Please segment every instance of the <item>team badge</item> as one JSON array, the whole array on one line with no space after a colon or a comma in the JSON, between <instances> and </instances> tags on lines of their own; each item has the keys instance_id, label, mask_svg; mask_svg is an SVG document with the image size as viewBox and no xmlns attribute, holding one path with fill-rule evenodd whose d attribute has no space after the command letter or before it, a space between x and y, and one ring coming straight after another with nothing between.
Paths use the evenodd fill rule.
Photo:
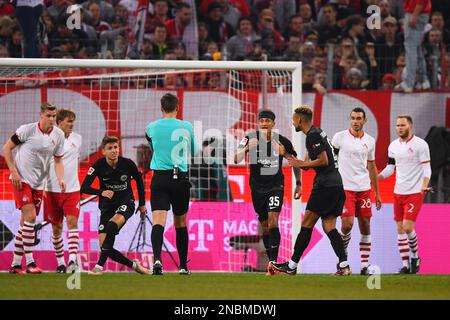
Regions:
<instances>
[{"instance_id":1,"label":"team badge","mask_svg":"<svg viewBox=\"0 0 450 320\"><path fill-rule=\"evenodd\" d=\"M126 181L128 177L127 175L122 175L120 179L121 179L122 182Z\"/></svg>"},{"instance_id":2,"label":"team badge","mask_svg":"<svg viewBox=\"0 0 450 320\"><path fill-rule=\"evenodd\" d=\"M98 231L102 231L104 229L104 225L102 224L100 224L98 229L100 230Z\"/></svg>"},{"instance_id":3,"label":"team badge","mask_svg":"<svg viewBox=\"0 0 450 320\"><path fill-rule=\"evenodd\" d=\"M23 202L29 202L30 199L29 198L27 195L24 195L22 199Z\"/></svg>"},{"instance_id":4,"label":"team badge","mask_svg":"<svg viewBox=\"0 0 450 320\"><path fill-rule=\"evenodd\" d=\"M96 170L92 167L90 167L87 173L89 175L90 175Z\"/></svg>"}]
</instances>

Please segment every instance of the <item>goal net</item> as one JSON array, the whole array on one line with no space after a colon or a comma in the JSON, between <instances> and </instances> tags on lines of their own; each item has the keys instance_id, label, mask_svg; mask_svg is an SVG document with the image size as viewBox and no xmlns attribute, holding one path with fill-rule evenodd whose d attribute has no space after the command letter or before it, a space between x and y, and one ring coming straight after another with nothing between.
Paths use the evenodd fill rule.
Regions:
<instances>
[{"instance_id":1,"label":"goal net","mask_svg":"<svg viewBox=\"0 0 450 320\"><path fill-rule=\"evenodd\" d=\"M120 138L121 155L133 159L143 172L146 191L147 207L151 196L149 189L152 173L149 169L150 152L145 136L146 124L161 118L160 99L168 91L178 96L180 103L178 118L192 122L197 141L202 147L202 152L194 156L190 165L191 199L189 212L187 217L189 237L189 266L190 270L207 271L246 272L265 271L268 262L262 240L262 231L252 205L249 184L249 166L245 161L237 166L232 163L233 155L240 141L248 132L257 128L257 113L262 108L271 109L276 115L276 131L290 139L299 151L299 138L292 135L292 109L301 102L301 63L245 62L75 60L0 59L0 140L3 145L20 125L39 121L39 109L42 102L49 101L60 107L72 109L76 114L75 131L83 137L80 160L79 180L83 180L90 165L102 156L100 144L104 135L114 135ZM1 153L0 165L0 271L9 268L14 247L13 235L18 229L20 213L15 207L12 186L9 180L9 171ZM137 214L131 217L116 239L115 247L132 258L137 257L143 261L144 266L150 267L153 261L151 242L151 212L143 224ZM92 268L100 255L97 235L99 216L98 204L95 200L82 205L79 220L80 242L80 259L83 269ZM293 214L292 201L292 171L284 162L285 187L284 204L279 223L281 238L279 260L289 259L292 249L292 238L299 230L300 213ZM45 270L55 270L56 264L51 237L51 227L44 227L39 234L41 241L34 249L37 264ZM169 213L164 235L163 260L164 271L176 270L178 261L173 217ZM115 262L107 262L107 270L120 270ZM65 225L63 235L67 256L67 230ZM42 221L42 212L36 221Z\"/></svg>"}]
</instances>

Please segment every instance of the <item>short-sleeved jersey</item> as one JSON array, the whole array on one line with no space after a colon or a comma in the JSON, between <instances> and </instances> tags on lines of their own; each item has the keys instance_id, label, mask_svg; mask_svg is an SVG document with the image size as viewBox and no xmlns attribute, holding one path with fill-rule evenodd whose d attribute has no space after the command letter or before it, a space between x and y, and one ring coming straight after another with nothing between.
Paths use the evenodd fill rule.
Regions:
<instances>
[{"instance_id":1,"label":"short-sleeved jersey","mask_svg":"<svg viewBox=\"0 0 450 320\"><path fill-rule=\"evenodd\" d=\"M22 181L30 185L32 189L39 190L43 190L46 181L50 170L54 171L54 167L50 169L50 159L53 157L62 157L64 153L64 134L62 130L55 126L47 133L42 132L39 122L22 125L18 128L12 138L13 142L18 146L13 150L15 164Z\"/></svg>"},{"instance_id":2,"label":"short-sleeved jersey","mask_svg":"<svg viewBox=\"0 0 450 320\"><path fill-rule=\"evenodd\" d=\"M350 129L335 133L331 143L335 149L338 156L339 172L342 178L344 189L348 191L360 192L370 190L371 186L369 172L367 168L367 161L375 161L375 139L363 131L361 137L355 137L352 133Z\"/></svg>"},{"instance_id":3,"label":"short-sleeved jersey","mask_svg":"<svg viewBox=\"0 0 450 320\"><path fill-rule=\"evenodd\" d=\"M157 170L172 170L175 165L178 166L181 172L187 172L188 170L189 156L197 153L199 149L195 139L192 124L188 122L173 118L165 118L149 123L146 128L146 136L153 153L152 159L150 165L150 169Z\"/></svg>"},{"instance_id":4,"label":"short-sleeved jersey","mask_svg":"<svg viewBox=\"0 0 450 320\"><path fill-rule=\"evenodd\" d=\"M392 141L388 149L389 164L395 164L396 170L396 181L394 191L395 194L404 195L413 194L421 192L424 171L423 166L424 163L430 162L430 152L427 142L420 138L413 135L409 140L403 142L399 139Z\"/></svg>"},{"instance_id":5,"label":"short-sleeved jersey","mask_svg":"<svg viewBox=\"0 0 450 320\"><path fill-rule=\"evenodd\" d=\"M64 141L64 154L63 158L64 170L64 179L66 186L66 193L76 192L80 190L80 186L78 176L79 165L80 151L82 143L82 137L78 133L72 132ZM54 165L54 161L53 157L50 161L50 168L49 177L46 186L45 190L52 192L61 192L61 190L57 179L55 170L51 169Z\"/></svg>"},{"instance_id":6,"label":"short-sleeved jersey","mask_svg":"<svg viewBox=\"0 0 450 320\"><path fill-rule=\"evenodd\" d=\"M261 138L258 130L247 135L241 142L239 148L246 147L251 139L257 139L259 142L256 148L255 148L249 152L250 170L250 186L261 191L267 191L284 187L284 177L282 170L283 156L280 156L276 147L272 147L274 141L283 145L288 153L294 156L298 156L290 140L283 136L273 132L271 141L267 141Z\"/></svg>"},{"instance_id":7,"label":"short-sleeved jersey","mask_svg":"<svg viewBox=\"0 0 450 320\"><path fill-rule=\"evenodd\" d=\"M100 197L99 206L100 210L105 210L116 207L134 199L131 183L132 178L136 179L139 197L139 206L145 205L145 192L142 177L136 165L131 159L120 157L119 156L116 168L111 167L107 162L106 158L100 158L90 167L81 187L81 192L86 194L99 195ZM115 191L112 200L101 196L101 193L106 190ZM97 176L99 180L100 189L93 189L91 186Z\"/></svg>"},{"instance_id":8,"label":"short-sleeved jersey","mask_svg":"<svg viewBox=\"0 0 450 320\"><path fill-rule=\"evenodd\" d=\"M328 137L324 131L318 127L312 126L306 135L306 146L310 160L315 161L318 157L318 155L324 151L326 152L328 159L328 165L323 167L317 167L313 168L316 172L313 185L313 189L331 188L332 187L342 186L342 180L338 168L338 161Z\"/></svg>"}]
</instances>

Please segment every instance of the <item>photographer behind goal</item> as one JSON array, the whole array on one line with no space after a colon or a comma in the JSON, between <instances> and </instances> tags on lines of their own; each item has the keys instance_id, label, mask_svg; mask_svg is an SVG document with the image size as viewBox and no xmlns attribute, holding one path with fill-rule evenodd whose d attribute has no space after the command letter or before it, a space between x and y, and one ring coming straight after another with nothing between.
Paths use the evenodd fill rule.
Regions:
<instances>
[{"instance_id":1,"label":"photographer behind goal","mask_svg":"<svg viewBox=\"0 0 450 320\"><path fill-rule=\"evenodd\" d=\"M186 223L186 217L189 206L190 194L190 185L188 171L189 156L195 154L200 150L194 138L192 123L177 119L178 107L179 100L175 95L168 93L161 98L161 106L162 118L147 125L146 130L146 137L152 152L150 167L153 172L151 184L151 204L153 225L151 238L155 262L152 269L153 275L162 275L162 262L161 255L164 230L167 217L167 211L172 207L176 232L176 241L180 264L179 275L189 275L190 271L187 267L187 259L189 238Z\"/></svg>"}]
</instances>

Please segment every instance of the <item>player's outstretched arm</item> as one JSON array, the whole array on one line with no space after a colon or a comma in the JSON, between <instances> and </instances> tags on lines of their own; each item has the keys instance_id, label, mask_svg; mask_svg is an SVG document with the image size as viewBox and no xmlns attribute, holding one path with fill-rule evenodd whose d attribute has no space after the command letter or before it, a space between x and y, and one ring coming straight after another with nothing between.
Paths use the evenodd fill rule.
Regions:
<instances>
[{"instance_id":1,"label":"player's outstretched arm","mask_svg":"<svg viewBox=\"0 0 450 320\"><path fill-rule=\"evenodd\" d=\"M17 145L10 139L8 139L8 140L4 146L3 145L3 150L4 158L8 167L10 171L11 179L14 188L15 188L20 190L22 186L20 176L15 165L13 158L12 151Z\"/></svg>"}]
</instances>

